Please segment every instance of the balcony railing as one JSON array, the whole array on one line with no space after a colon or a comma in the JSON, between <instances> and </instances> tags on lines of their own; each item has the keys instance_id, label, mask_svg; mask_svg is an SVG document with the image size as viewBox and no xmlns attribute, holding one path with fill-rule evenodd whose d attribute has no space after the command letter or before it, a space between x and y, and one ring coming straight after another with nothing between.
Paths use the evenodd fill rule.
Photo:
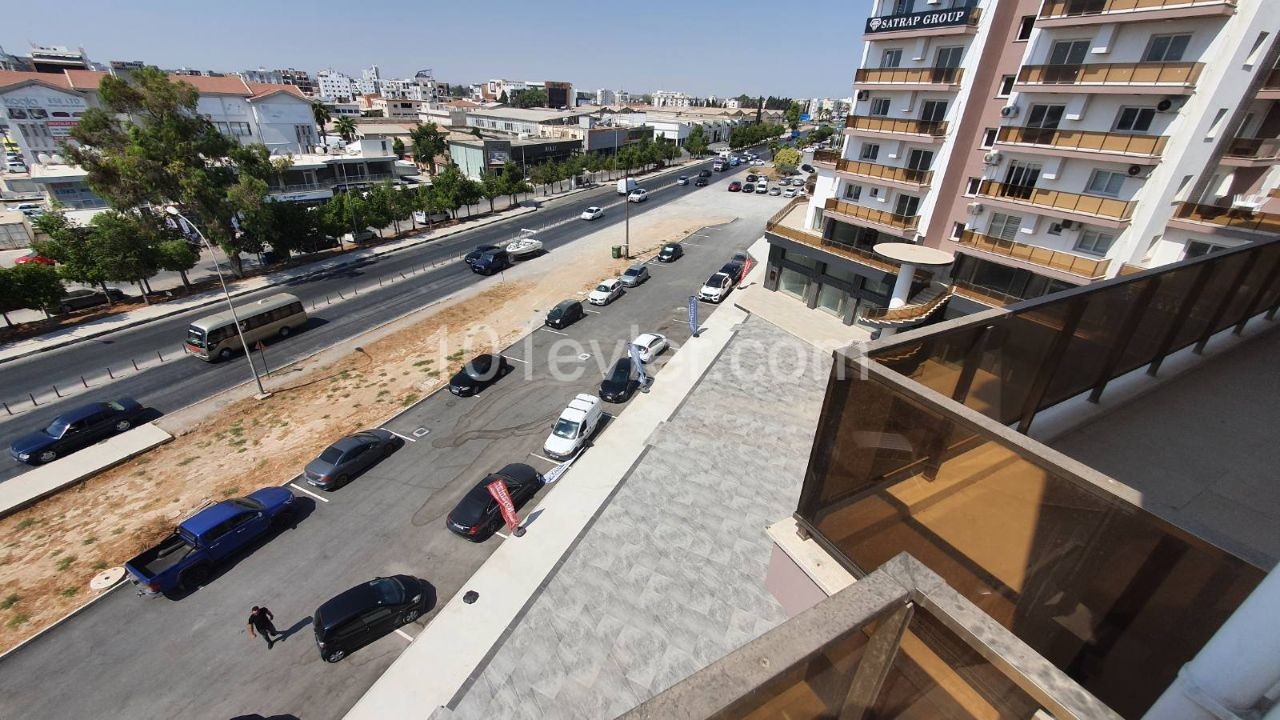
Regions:
<instances>
[{"instance_id":1,"label":"balcony railing","mask_svg":"<svg viewBox=\"0 0 1280 720\"><path fill-rule=\"evenodd\" d=\"M1240 230L1275 233L1280 234L1280 214L1253 211L1203 204L1181 203L1175 213L1175 218Z\"/></svg>"},{"instance_id":2,"label":"balcony railing","mask_svg":"<svg viewBox=\"0 0 1280 720\"><path fill-rule=\"evenodd\" d=\"M819 150L815 151L813 159L814 163L829 165L833 167L841 160L840 152L828 150Z\"/></svg>"},{"instance_id":3,"label":"balcony railing","mask_svg":"<svg viewBox=\"0 0 1280 720\"><path fill-rule=\"evenodd\" d=\"M387 173L372 173L361 175L351 174L344 177L340 175L331 179L322 179L315 182L301 183L294 183L282 185L271 184L269 192L280 193L328 190L346 185L354 185L378 183L389 180L394 180L394 175Z\"/></svg>"},{"instance_id":4,"label":"balcony railing","mask_svg":"<svg viewBox=\"0 0 1280 720\"><path fill-rule=\"evenodd\" d=\"M1141 135L1111 132L1086 131L1007 126L999 128L997 142L1052 147L1060 149L1148 156L1156 157L1162 154L1167 138L1162 136Z\"/></svg>"},{"instance_id":5,"label":"balcony railing","mask_svg":"<svg viewBox=\"0 0 1280 720\"><path fill-rule=\"evenodd\" d=\"M963 246L985 252L1027 262L1051 269L1090 279L1103 278L1109 265L1108 259L1094 259L991 236L966 229L957 241Z\"/></svg>"},{"instance_id":6,"label":"balcony railing","mask_svg":"<svg viewBox=\"0 0 1280 720\"><path fill-rule=\"evenodd\" d=\"M960 83L963 73L963 68L953 67L944 67L940 68L896 68L858 69L855 74L855 82L866 84L941 84L948 85Z\"/></svg>"},{"instance_id":7,"label":"balcony railing","mask_svg":"<svg viewBox=\"0 0 1280 720\"><path fill-rule=\"evenodd\" d=\"M1272 90L1280 89L1280 68L1275 68L1269 72L1263 84L1263 89Z\"/></svg>"},{"instance_id":8,"label":"balcony railing","mask_svg":"<svg viewBox=\"0 0 1280 720\"><path fill-rule=\"evenodd\" d=\"M880 132L898 133L939 137L946 134L948 126L947 121L926 121L910 119L893 119L884 117L849 115L846 120L846 128L850 129Z\"/></svg>"},{"instance_id":9,"label":"balcony railing","mask_svg":"<svg viewBox=\"0 0 1280 720\"><path fill-rule=\"evenodd\" d=\"M795 198L766 222L766 231L800 243L826 251L889 273L896 273L899 268L897 264L882 257L869 250L848 245L832 242L815 233L809 232L786 224L784 220L799 204L808 202L803 198Z\"/></svg>"},{"instance_id":10,"label":"balcony railing","mask_svg":"<svg viewBox=\"0 0 1280 720\"><path fill-rule=\"evenodd\" d=\"M835 198L829 198L824 205L825 210L842 215L903 230L911 230L917 227L919 220L919 216L915 215L908 216L870 208L847 202L841 201Z\"/></svg>"},{"instance_id":11,"label":"balcony railing","mask_svg":"<svg viewBox=\"0 0 1280 720\"><path fill-rule=\"evenodd\" d=\"M980 184L977 194L995 199L1053 209L1079 213L1118 220L1129 220L1135 203L1111 198L1017 185L1011 185L991 180L983 180Z\"/></svg>"},{"instance_id":12,"label":"balcony railing","mask_svg":"<svg viewBox=\"0 0 1280 720\"><path fill-rule=\"evenodd\" d=\"M1024 298L999 291L966 280L952 279L951 290L953 294L995 307L1002 307L1022 302Z\"/></svg>"},{"instance_id":13,"label":"balcony railing","mask_svg":"<svg viewBox=\"0 0 1280 720\"><path fill-rule=\"evenodd\" d=\"M1023 65L1017 77L1017 83L1054 85L1184 86L1193 88L1203 68L1203 63L1187 62L1169 63L1100 63L1057 65Z\"/></svg>"},{"instance_id":14,"label":"balcony railing","mask_svg":"<svg viewBox=\"0 0 1280 720\"><path fill-rule=\"evenodd\" d=\"M1235 6L1235 0L1044 0L1038 17L1044 19L1131 12L1138 10L1155 10L1170 7L1180 8L1211 5L1224 5Z\"/></svg>"},{"instance_id":15,"label":"balcony railing","mask_svg":"<svg viewBox=\"0 0 1280 720\"><path fill-rule=\"evenodd\" d=\"M1235 138L1224 154L1229 157L1264 160L1268 160L1280 158L1280 139L1254 138Z\"/></svg>"}]
</instances>

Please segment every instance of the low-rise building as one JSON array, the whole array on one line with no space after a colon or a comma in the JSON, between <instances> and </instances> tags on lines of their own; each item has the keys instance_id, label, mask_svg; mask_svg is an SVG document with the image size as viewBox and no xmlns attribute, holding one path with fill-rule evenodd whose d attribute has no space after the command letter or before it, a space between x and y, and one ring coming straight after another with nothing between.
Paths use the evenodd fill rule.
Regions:
<instances>
[{"instance_id":1,"label":"low-rise building","mask_svg":"<svg viewBox=\"0 0 1280 720\"><path fill-rule=\"evenodd\" d=\"M583 141L579 139L555 138L504 139L496 138L479 138L463 133L452 133L448 140L449 156L462 173L472 179L480 179L484 173L501 169L507 161L512 161L525 168L550 161L561 162L583 151Z\"/></svg>"}]
</instances>

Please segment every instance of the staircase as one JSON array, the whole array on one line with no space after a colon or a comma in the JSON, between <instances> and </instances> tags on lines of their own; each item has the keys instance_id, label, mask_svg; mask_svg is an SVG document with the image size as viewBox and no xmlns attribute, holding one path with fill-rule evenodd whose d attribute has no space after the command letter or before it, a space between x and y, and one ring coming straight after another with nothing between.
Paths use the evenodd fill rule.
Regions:
<instances>
[{"instance_id":1,"label":"staircase","mask_svg":"<svg viewBox=\"0 0 1280 720\"><path fill-rule=\"evenodd\" d=\"M873 308L863 311L861 318L862 322L875 328L906 328L921 324L943 308L951 295L951 288L941 283L933 282L908 300L908 304L895 308Z\"/></svg>"}]
</instances>

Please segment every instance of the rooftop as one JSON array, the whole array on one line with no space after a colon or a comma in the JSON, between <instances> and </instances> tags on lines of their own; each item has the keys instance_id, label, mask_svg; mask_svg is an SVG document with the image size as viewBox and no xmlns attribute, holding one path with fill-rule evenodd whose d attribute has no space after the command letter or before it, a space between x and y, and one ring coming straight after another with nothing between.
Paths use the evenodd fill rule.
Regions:
<instances>
[{"instance_id":1,"label":"rooftop","mask_svg":"<svg viewBox=\"0 0 1280 720\"><path fill-rule=\"evenodd\" d=\"M169 79L184 82L194 87L202 94L238 95L248 98L258 98L282 92L301 98L306 98L296 86L284 84L250 83L239 76L207 77L170 74ZM58 89L83 92L96 91L102 80L110 73L88 70L68 69L60 73L44 73L9 71L0 71L0 91L29 82L36 82Z\"/></svg>"},{"instance_id":2,"label":"rooftop","mask_svg":"<svg viewBox=\"0 0 1280 720\"><path fill-rule=\"evenodd\" d=\"M542 122L554 120L565 120L591 114L591 111L573 110L562 111L549 109L501 107L497 108L478 108L471 110L470 114L475 116L538 122Z\"/></svg>"}]
</instances>

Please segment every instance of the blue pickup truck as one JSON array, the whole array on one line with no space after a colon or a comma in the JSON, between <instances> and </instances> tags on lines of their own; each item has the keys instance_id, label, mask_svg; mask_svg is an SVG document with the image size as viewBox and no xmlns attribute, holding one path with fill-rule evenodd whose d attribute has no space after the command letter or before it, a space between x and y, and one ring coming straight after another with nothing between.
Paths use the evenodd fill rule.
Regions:
<instances>
[{"instance_id":1,"label":"blue pickup truck","mask_svg":"<svg viewBox=\"0 0 1280 720\"><path fill-rule=\"evenodd\" d=\"M125 566L140 595L166 594L193 591L208 580L215 566L286 520L293 511L295 496L285 487L267 487L254 492L246 497L227 500L202 510L180 523L176 530L162 542L128 561Z\"/></svg>"}]
</instances>

